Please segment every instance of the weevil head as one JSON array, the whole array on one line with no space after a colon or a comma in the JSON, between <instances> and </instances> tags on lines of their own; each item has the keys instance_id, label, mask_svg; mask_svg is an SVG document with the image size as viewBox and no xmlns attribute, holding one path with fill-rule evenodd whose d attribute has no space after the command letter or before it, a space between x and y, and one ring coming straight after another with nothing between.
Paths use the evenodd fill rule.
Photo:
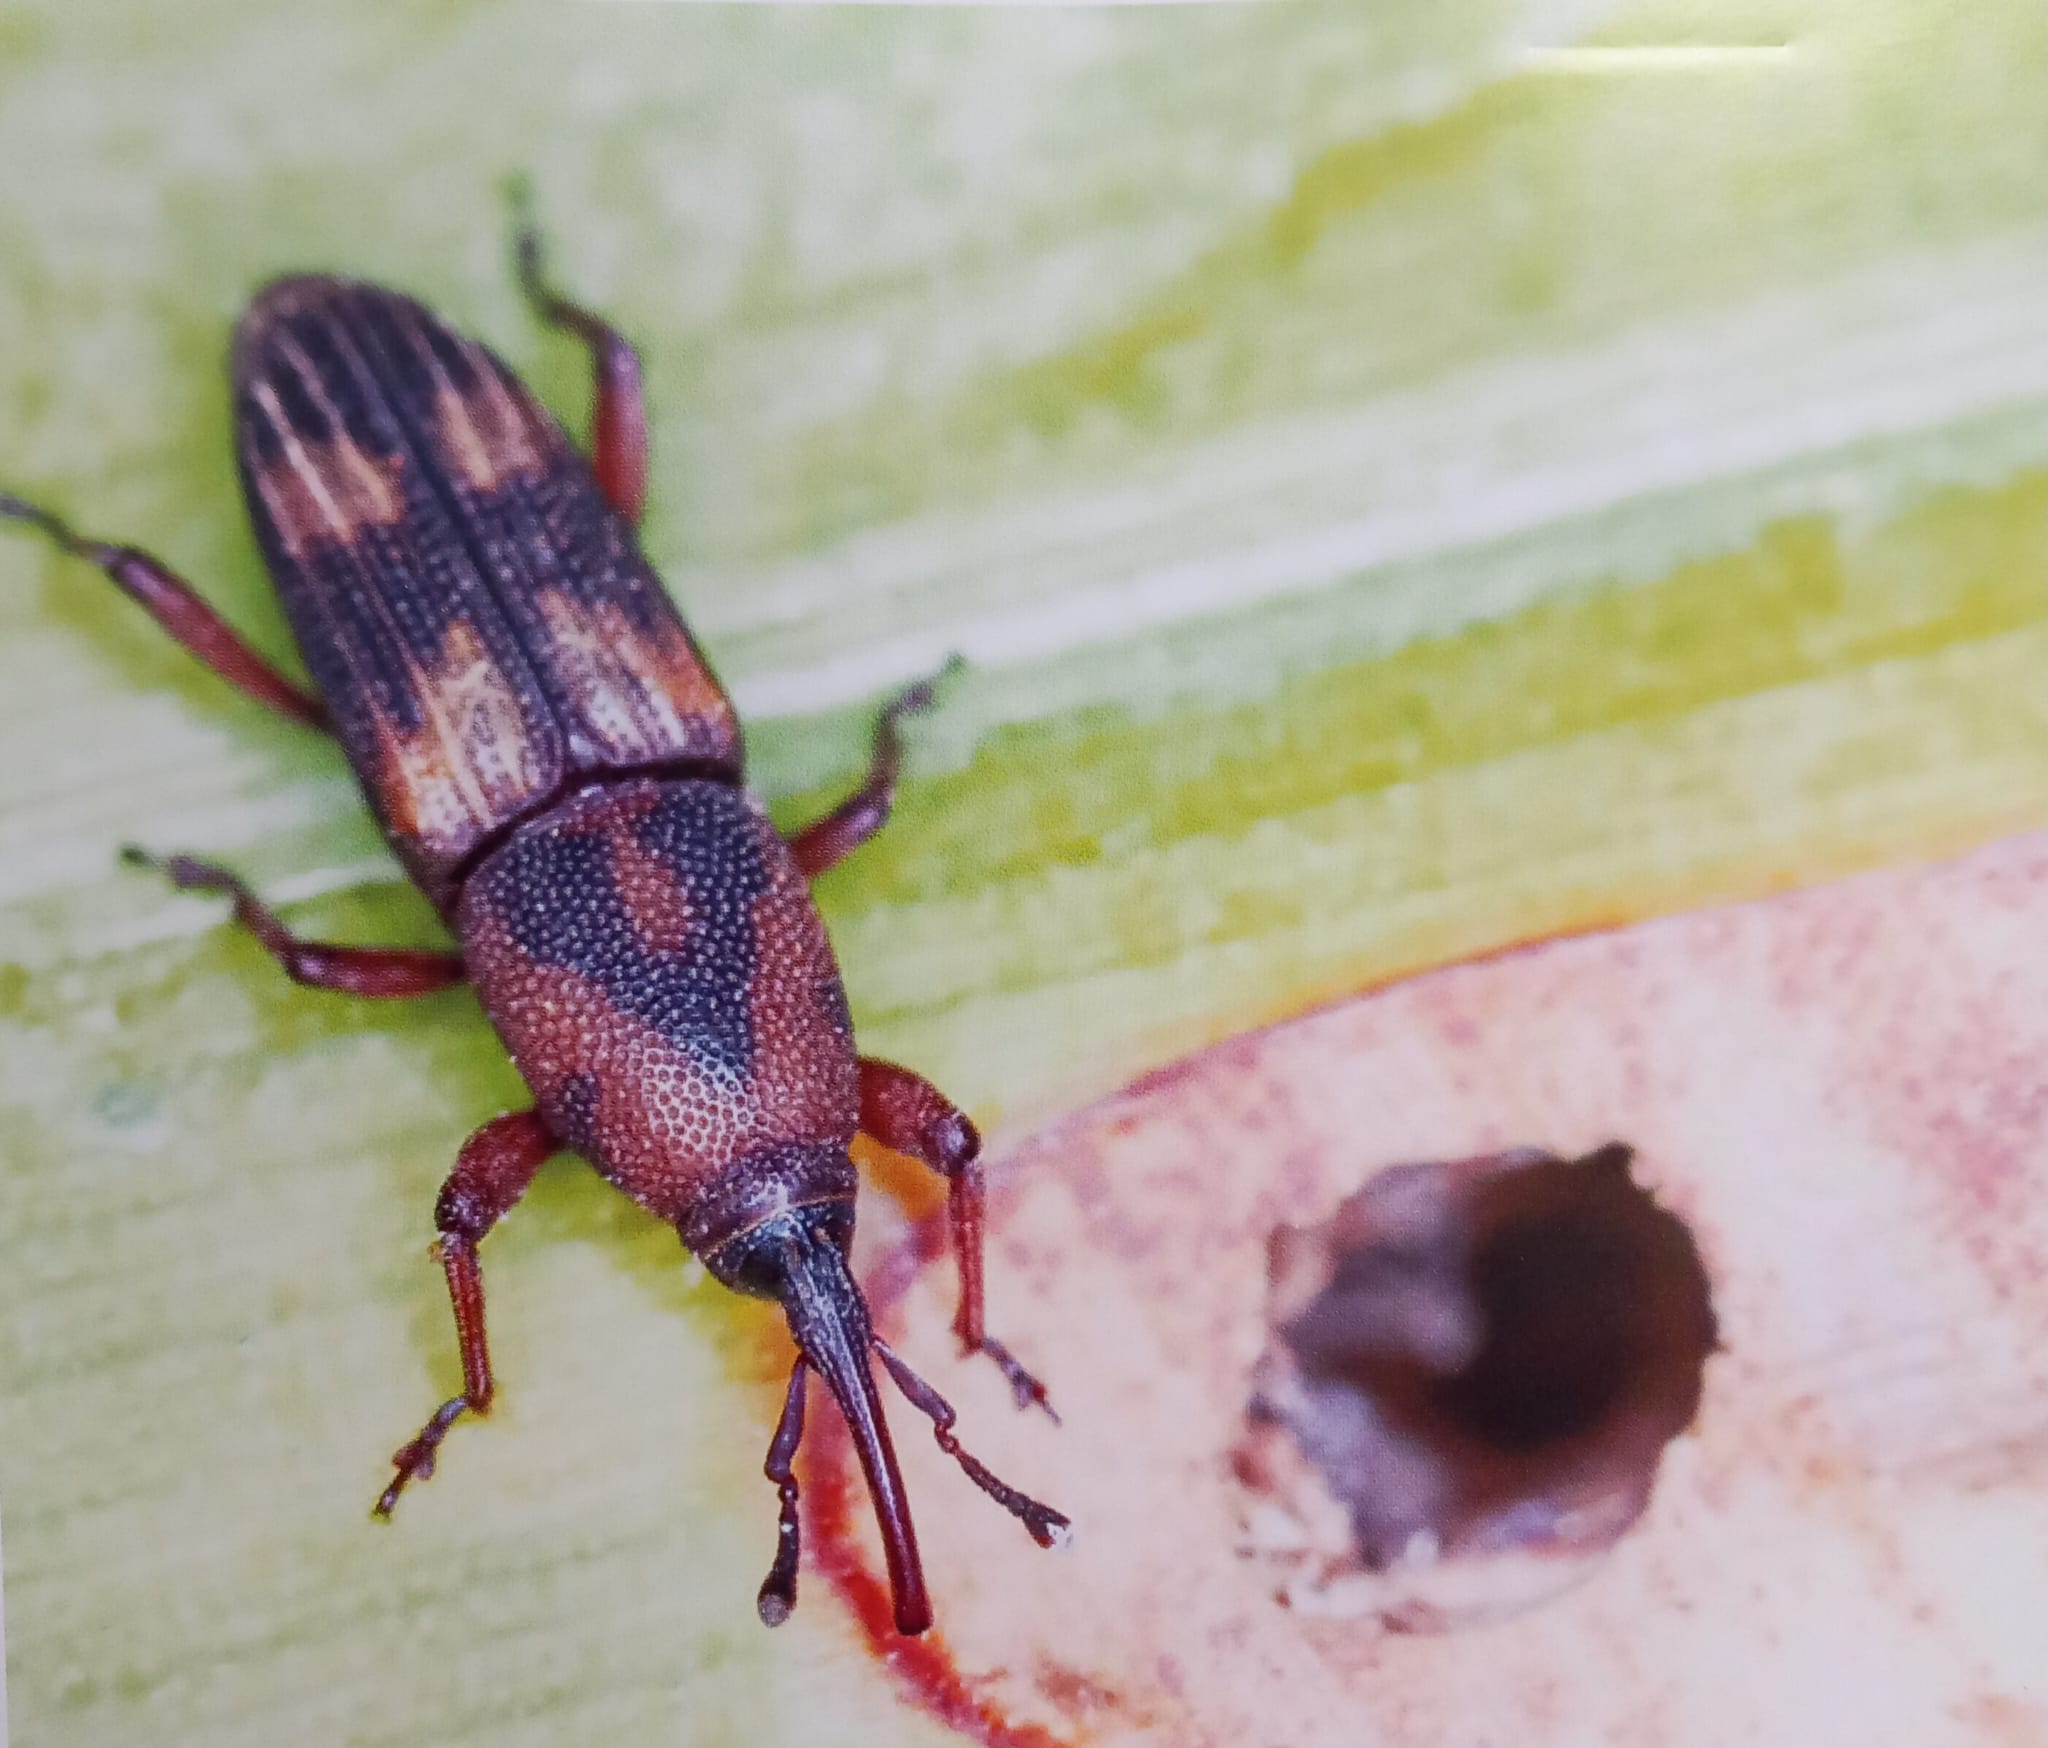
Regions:
<instances>
[{"instance_id":1,"label":"weevil head","mask_svg":"<svg viewBox=\"0 0 2048 1748\"><path fill-rule=\"evenodd\" d=\"M858 1176L847 1149L840 1145L797 1143L762 1148L724 1170L694 1195L678 1227L684 1242L724 1286L747 1295L784 1302L788 1247L793 1243L806 1250L823 1244L845 1259L853 1237Z\"/></svg>"},{"instance_id":2,"label":"weevil head","mask_svg":"<svg viewBox=\"0 0 2048 1748\"><path fill-rule=\"evenodd\" d=\"M848 1255L855 1224L854 1167L843 1148L783 1147L729 1174L725 1194L707 1200L683 1225L683 1236L714 1276L732 1290L781 1303L802 1359L823 1377L845 1421L863 1469L880 1528L898 1632L917 1635L931 1625L931 1612L909 1504L869 1360L874 1338L868 1306L850 1270ZM763 1590L762 1617L774 1625L787 1614L789 1598L772 1598Z\"/></svg>"}]
</instances>

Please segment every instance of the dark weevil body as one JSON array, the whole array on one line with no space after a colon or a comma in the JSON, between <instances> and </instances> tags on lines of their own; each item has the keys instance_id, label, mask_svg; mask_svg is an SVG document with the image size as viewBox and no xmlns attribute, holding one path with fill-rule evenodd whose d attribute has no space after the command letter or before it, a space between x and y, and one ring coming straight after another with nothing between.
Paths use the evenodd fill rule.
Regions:
<instances>
[{"instance_id":1,"label":"dark weevil body","mask_svg":"<svg viewBox=\"0 0 2048 1748\"><path fill-rule=\"evenodd\" d=\"M402 1450L377 1510L387 1515L408 1479L428 1477L449 1425L492 1400L478 1246L554 1150L572 1149L681 1237L727 1287L782 1303L799 1350L766 1469L781 1491L780 1543L758 1607L772 1625L793 1607L798 1546L796 1457L808 1370L821 1373L852 1430L882 1528L899 1631L922 1632L931 1617L905 1494L868 1359L871 1348L968 1474L1047 1546L1065 1534L1065 1518L1002 1484L956 1444L951 1409L875 1336L847 1263L857 1184L848 1148L858 1130L947 1174L962 1280L958 1334L1001 1365L1021 1405L1045 1394L982 1326L980 1142L967 1118L911 1070L857 1056L838 969L807 883L874 833L887 817L897 765L896 717L929 703L929 686L911 688L884 713L867 784L837 811L785 842L743 786L741 734L732 707L635 543L646 457L636 355L606 324L546 289L532 232L521 233L521 279L543 316L590 346L597 382L589 462L503 363L409 298L352 281L307 275L274 282L241 318L232 349L237 458L257 535L319 696L274 672L173 574L141 552L79 537L46 510L0 495L0 513L31 522L102 568L208 666L278 711L336 734L398 857L459 938L459 954L300 942L229 872L186 857L148 858L185 888L228 892L243 923L299 982L379 997L418 995L468 979L535 1095L533 1108L487 1122L464 1147L437 1203L436 1224L462 1351L465 1387Z\"/></svg>"}]
</instances>

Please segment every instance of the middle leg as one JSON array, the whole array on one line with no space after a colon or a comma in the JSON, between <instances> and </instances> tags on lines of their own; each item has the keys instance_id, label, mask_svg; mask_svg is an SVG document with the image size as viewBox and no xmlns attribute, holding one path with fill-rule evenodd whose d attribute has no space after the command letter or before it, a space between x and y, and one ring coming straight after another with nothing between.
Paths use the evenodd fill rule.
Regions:
<instances>
[{"instance_id":1,"label":"middle leg","mask_svg":"<svg viewBox=\"0 0 2048 1748\"><path fill-rule=\"evenodd\" d=\"M987 1354L1002 1371L1020 1408L1036 1404L1057 1422L1044 1386L986 1329L984 1299L985 1184L980 1158L980 1137L972 1121L925 1078L894 1063L863 1057L859 1063L860 1129L882 1145L920 1161L944 1175L949 1185L948 1213L960 1279L960 1300L954 1327L965 1352Z\"/></svg>"},{"instance_id":2,"label":"middle leg","mask_svg":"<svg viewBox=\"0 0 2048 1748\"><path fill-rule=\"evenodd\" d=\"M293 980L306 986L388 1000L432 993L462 983L467 975L460 954L422 949L359 947L305 941L293 934L238 876L220 866L182 855L158 857L130 845L122 851L125 861L163 873L181 890L221 892L233 898L235 921L254 935Z\"/></svg>"},{"instance_id":3,"label":"middle leg","mask_svg":"<svg viewBox=\"0 0 2048 1748\"><path fill-rule=\"evenodd\" d=\"M936 673L902 690L884 709L877 725L869 770L860 788L829 814L793 835L789 845L805 876L815 879L874 836L887 821L892 807L902 754L899 719L931 708L939 683L965 664L957 653Z\"/></svg>"}]
</instances>

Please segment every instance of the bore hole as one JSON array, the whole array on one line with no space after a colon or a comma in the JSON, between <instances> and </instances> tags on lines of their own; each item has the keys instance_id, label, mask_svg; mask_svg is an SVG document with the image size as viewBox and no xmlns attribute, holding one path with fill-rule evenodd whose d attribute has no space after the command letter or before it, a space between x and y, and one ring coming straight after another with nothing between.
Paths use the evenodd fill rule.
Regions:
<instances>
[{"instance_id":1,"label":"bore hole","mask_svg":"<svg viewBox=\"0 0 2048 1748\"><path fill-rule=\"evenodd\" d=\"M1564 1216L1511 1228L1494 1235L1472 1261L1471 1286L1488 1334L1474 1363L1443 1386L1444 1405L1479 1435L1505 1450L1523 1450L1584 1431L1606 1414L1622 1388L1626 1363L1625 1320L1630 1312L1620 1288L1627 1261L1583 1222Z\"/></svg>"},{"instance_id":2,"label":"bore hole","mask_svg":"<svg viewBox=\"0 0 2048 1748\"><path fill-rule=\"evenodd\" d=\"M1389 1169L1372 1179L1322 1226L1280 1229L1270 1245L1272 1337L1248 1405L1252 1438L1238 1465L1248 1484L1297 1518L1319 1516L1304 1487L1336 1507L1349 1532L1343 1559L1377 1572L1427 1549L1432 1562L1466 1553L1610 1543L1644 1508L1664 1446L1694 1419L1715 1330L1706 1277L1688 1228L1631 1178L1632 1151L1616 1143L1577 1160L1529 1151Z\"/></svg>"}]
</instances>

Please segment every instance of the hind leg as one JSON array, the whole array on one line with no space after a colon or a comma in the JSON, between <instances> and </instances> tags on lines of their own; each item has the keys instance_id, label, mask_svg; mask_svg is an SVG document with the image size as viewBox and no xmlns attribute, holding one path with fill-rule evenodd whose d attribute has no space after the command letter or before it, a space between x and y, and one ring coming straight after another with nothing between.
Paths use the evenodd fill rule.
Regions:
<instances>
[{"instance_id":1,"label":"hind leg","mask_svg":"<svg viewBox=\"0 0 2048 1748\"><path fill-rule=\"evenodd\" d=\"M519 285L541 320L582 340L590 354L595 379L590 452L591 465L606 499L629 523L638 524L644 503L648 466L648 446L640 361L632 345L603 318L560 295L545 276L542 240L522 189L515 194L515 261Z\"/></svg>"},{"instance_id":2,"label":"hind leg","mask_svg":"<svg viewBox=\"0 0 2048 1748\"><path fill-rule=\"evenodd\" d=\"M80 536L58 515L10 494L0 493L0 517L24 521L48 535L64 552L93 563L192 655L243 693L284 716L315 727L329 727L326 709L317 697L270 666L181 578L145 552Z\"/></svg>"}]
</instances>

